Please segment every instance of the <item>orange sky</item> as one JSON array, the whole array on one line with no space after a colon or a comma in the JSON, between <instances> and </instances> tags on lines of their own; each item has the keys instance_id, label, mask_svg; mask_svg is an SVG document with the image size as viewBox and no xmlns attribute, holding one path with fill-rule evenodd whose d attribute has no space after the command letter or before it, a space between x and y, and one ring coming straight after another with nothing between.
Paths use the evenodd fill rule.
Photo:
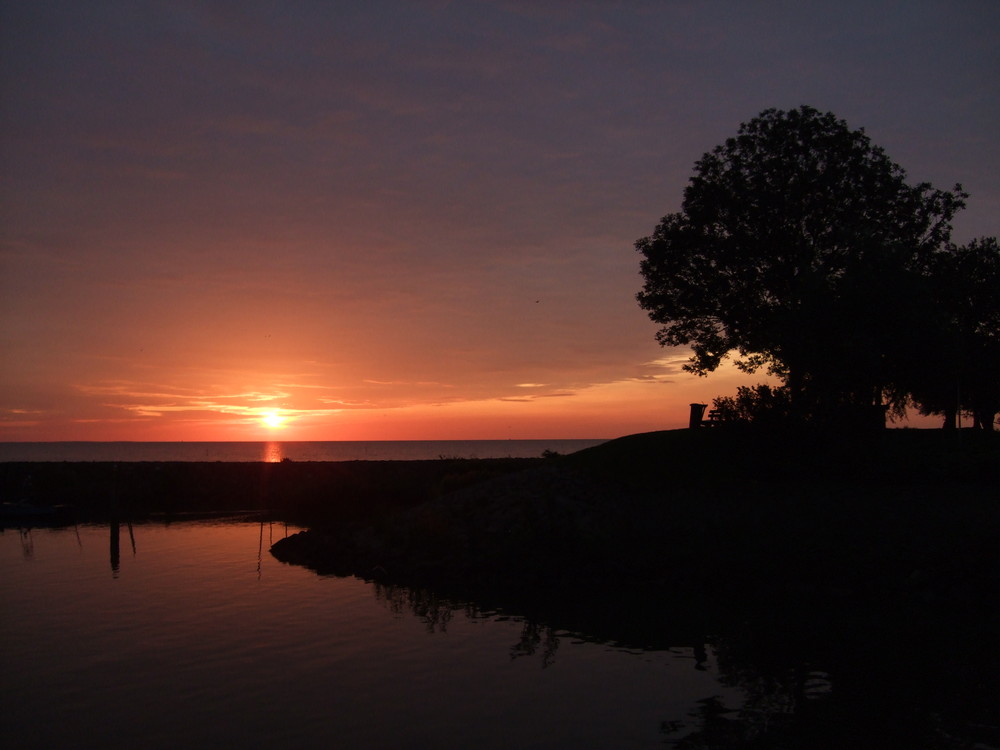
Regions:
<instances>
[{"instance_id":1,"label":"orange sky","mask_svg":"<svg viewBox=\"0 0 1000 750\"><path fill-rule=\"evenodd\" d=\"M956 240L996 233L1000 206L1000 69L993 31L1000 25L1000 5L984 2L789 4L674 3L380 2L351 5L141 1L117 5L39 0L0 8L0 440L112 440L597 438L686 425L688 403L734 392L737 385L758 381L727 369L703 379L681 372L685 351L660 349L634 296L642 284L632 243L678 206L694 161L763 109L810 104L864 128L912 177L946 188L959 181L973 195L956 225Z\"/></svg>"}]
</instances>

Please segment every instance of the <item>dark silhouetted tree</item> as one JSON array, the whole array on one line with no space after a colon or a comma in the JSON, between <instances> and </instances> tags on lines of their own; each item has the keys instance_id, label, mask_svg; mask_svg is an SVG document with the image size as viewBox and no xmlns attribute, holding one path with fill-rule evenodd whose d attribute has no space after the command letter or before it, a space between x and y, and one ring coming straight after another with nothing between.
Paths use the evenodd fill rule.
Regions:
<instances>
[{"instance_id":1,"label":"dark silhouetted tree","mask_svg":"<svg viewBox=\"0 0 1000 750\"><path fill-rule=\"evenodd\" d=\"M975 427L992 431L996 415L1000 410L1000 245L994 236L975 239L966 246L949 246L932 257L928 269L931 296L929 307L935 317L926 337L927 349L935 354L923 366L914 370L916 378L912 388L914 398L923 414L943 414L945 428L955 428L959 411L971 413Z\"/></svg>"},{"instance_id":2,"label":"dark silhouetted tree","mask_svg":"<svg viewBox=\"0 0 1000 750\"><path fill-rule=\"evenodd\" d=\"M684 193L681 211L664 217L651 235L636 241L645 283L637 301L661 327L656 337L663 346L691 346L694 353L685 369L702 375L714 370L729 353L738 353L737 365L749 373L762 368L783 379L797 419L883 418L885 405L900 409L906 404L905 372L913 366L913 321L920 320L928 259L949 241L953 215L964 206L965 194L957 184L951 193L926 184L908 185L905 172L860 130L851 130L844 121L805 106L791 111L768 110L739 128L738 134L702 157Z\"/></svg>"}]
</instances>

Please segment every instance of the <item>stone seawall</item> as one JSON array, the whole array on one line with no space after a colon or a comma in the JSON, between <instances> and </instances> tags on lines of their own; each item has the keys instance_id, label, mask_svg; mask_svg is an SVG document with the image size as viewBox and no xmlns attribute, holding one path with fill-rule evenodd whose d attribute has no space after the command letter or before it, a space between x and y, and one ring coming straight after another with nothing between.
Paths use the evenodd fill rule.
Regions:
<instances>
[{"instance_id":1,"label":"stone seawall","mask_svg":"<svg viewBox=\"0 0 1000 750\"><path fill-rule=\"evenodd\" d=\"M120 513L260 510L312 524L369 517L385 511L412 506L474 483L529 467L543 459L502 458L498 459L444 459L420 461L287 462L274 463L180 462L0 462L0 498L5 503L29 503L35 505L65 505L86 516Z\"/></svg>"}]
</instances>

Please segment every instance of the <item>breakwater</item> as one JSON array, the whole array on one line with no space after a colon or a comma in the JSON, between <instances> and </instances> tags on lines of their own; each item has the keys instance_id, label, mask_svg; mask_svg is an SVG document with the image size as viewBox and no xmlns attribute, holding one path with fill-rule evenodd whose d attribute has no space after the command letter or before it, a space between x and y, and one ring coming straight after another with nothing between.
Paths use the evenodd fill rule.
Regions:
<instances>
[{"instance_id":1,"label":"breakwater","mask_svg":"<svg viewBox=\"0 0 1000 750\"><path fill-rule=\"evenodd\" d=\"M108 515L248 510L265 511L289 520L316 523L351 520L414 505L474 483L526 468L544 459L504 458L496 459L445 459L414 461L276 462L0 462L0 496L5 503L28 503L41 506L63 506L84 518L97 518Z\"/></svg>"}]
</instances>

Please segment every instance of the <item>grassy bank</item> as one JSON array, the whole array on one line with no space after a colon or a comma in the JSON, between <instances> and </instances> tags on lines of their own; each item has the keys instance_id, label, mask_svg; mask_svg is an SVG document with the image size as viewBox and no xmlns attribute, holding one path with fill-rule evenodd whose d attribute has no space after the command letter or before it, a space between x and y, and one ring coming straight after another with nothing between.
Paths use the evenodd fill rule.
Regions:
<instances>
[{"instance_id":1,"label":"grassy bank","mask_svg":"<svg viewBox=\"0 0 1000 750\"><path fill-rule=\"evenodd\" d=\"M276 557L321 571L459 588L483 579L511 590L527 585L550 589L595 585L648 587L702 599L717 597L748 602L803 601L964 607L994 606L987 594L1000 586L1000 520L996 494L1000 483L1000 435L893 431L857 438L703 430L662 432L631 436L468 487L401 512L348 525L315 527L274 547Z\"/></svg>"}]
</instances>

